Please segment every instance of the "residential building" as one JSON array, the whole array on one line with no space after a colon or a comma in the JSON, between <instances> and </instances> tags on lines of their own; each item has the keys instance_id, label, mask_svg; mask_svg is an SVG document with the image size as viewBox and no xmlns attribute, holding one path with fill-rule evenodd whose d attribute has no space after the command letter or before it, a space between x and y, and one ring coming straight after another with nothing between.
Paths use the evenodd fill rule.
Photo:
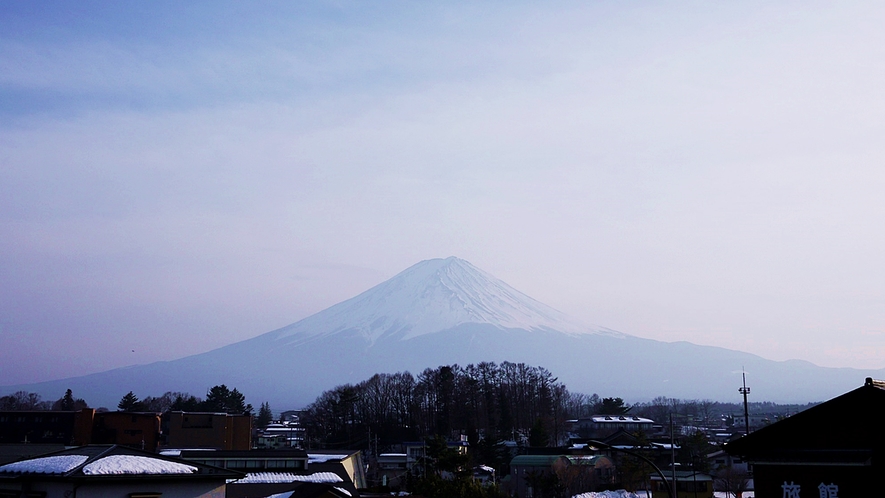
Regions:
<instances>
[{"instance_id":1,"label":"residential building","mask_svg":"<svg viewBox=\"0 0 885 498\"><path fill-rule=\"evenodd\" d=\"M549 485L554 474L569 496L596 490L611 484L614 474L614 465L608 457L601 455L522 455L514 457L510 463L511 473L506 483L513 497L526 498L546 492L535 488Z\"/></svg>"},{"instance_id":2,"label":"residential building","mask_svg":"<svg viewBox=\"0 0 885 498\"><path fill-rule=\"evenodd\" d=\"M621 430L631 433L639 433L650 434L653 430L655 422L650 419L640 417L624 415L596 415L591 417L578 419L572 422L572 431L582 438L599 439L610 435Z\"/></svg>"},{"instance_id":3,"label":"residential building","mask_svg":"<svg viewBox=\"0 0 885 498\"><path fill-rule=\"evenodd\" d=\"M298 472L305 471L308 466L308 456L306 452L298 449L284 450L229 450L209 451L194 449L176 451L179 457L185 460L213 466L247 473L264 472ZM166 450L163 454L170 454L174 452Z\"/></svg>"},{"instance_id":4,"label":"residential building","mask_svg":"<svg viewBox=\"0 0 885 498\"><path fill-rule=\"evenodd\" d=\"M263 496L290 491L299 483L327 484L354 497L358 497L358 489L365 487L365 475L360 451L342 451L323 453L308 453L300 449L256 450L209 450L191 449L189 450L164 450L162 454L175 455L187 461L243 472L246 476L228 484L228 492L232 497ZM325 488L309 488L320 492ZM301 492L308 488L302 488Z\"/></svg>"},{"instance_id":5,"label":"residential building","mask_svg":"<svg viewBox=\"0 0 885 498\"><path fill-rule=\"evenodd\" d=\"M166 446L170 448L206 448L222 450L248 450L252 448L251 440L252 432L252 416L247 414L237 414L177 411L165 414Z\"/></svg>"},{"instance_id":6,"label":"residential building","mask_svg":"<svg viewBox=\"0 0 885 498\"><path fill-rule=\"evenodd\" d=\"M0 443L75 445L100 444L120 444L156 452L159 444L161 432L160 416L156 413L110 412L98 412L93 409L88 408L77 411L40 411L0 412Z\"/></svg>"},{"instance_id":7,"label":"residential building","mask_svg":"<svg viewBox=\"0 0 885 498\"><path fill-rule=\"evenodd\" d=\"M879 418L885 411L885 381L867 378L863 386L751 433L724 446L725 451L748 462L752 466L755 496L759 498L809 496L828 498L859 496L868 496L872 490L881 488L882 477L885 473L885 462L876 455L885 454L885 425L881 424Z\"/></svg>"},{"instance_id":8,"label":"residential building","mask_svg":"<svg viewBox=\"0 0 885 498\"><path fill-rule=\"evenodd\" d=\"M691 471L676 471L675 476L676 480L674 485L673 477L674 473L670 470L664 470L663 474L673 493L674 498L714 498L713 483L713 476L706 473ZM659 475L656 473L649 476L652 486L652 498L668 498L669 496L666 485Z\"/></svg>"},{"instance_id":9,"label":"residential building","mask_svg":"<svg viewBox=\"0 0 885 498\"><path fill-rule=\"evenodd\" d=\"M406 453L382 453L377 458L377 475L381 485L396 488L403 486L405 484L406 476L409 472L408 463L408 457Z\"/></svg>"},{"instance_id":10,"label":"residential building","mask_svg":"<svg viewBox=\"0 0 885 498\"><path fill-rule=\"evenodd\" d=\"M2 411L0 415L0 443L5 444L17 443L69 445L74 444L75 436L75 429L79 412L73 411ZM91 431L91 418L89 427Z\"/></svg>"},{"instance_id":11,"label":"residential building","mask_svg":"<svg viewBox=\"0 0 885 498\"><path fill-rule=\"evenodd\" d=\"M334 472L341 475L357 489L362 489L367 488L366 467L361 450L311 450L308 452L309 460L309 465L311 470Z\"/></svg>"},{"instance_id":12,"label":"residential building","mask_svg":"<svg viewBox=\"0 0 885 498\"><path fill-rule=\"evenodd\" d=\"M91 445L72 448L7 464L0 466L0 497L80 498L101 498L114 497L147 498L224 498L226 481L243 477L242 473L199 464L119 445Z\"/></svg>"},{"instance_id":13,"label":"residential building","mask_svg":"<svg viewBox=\"0 0 885 498\"><path fill-rule=\"evenodd\" d=\"M78 431L77 444L115 444L133 447L154 452L158 451L161 434L161 418L159 414L147 412L97 412L92 409L84 409L79 412L78 427L90 427L91 431L88 436Z\"/></svg>"}]
</instances>

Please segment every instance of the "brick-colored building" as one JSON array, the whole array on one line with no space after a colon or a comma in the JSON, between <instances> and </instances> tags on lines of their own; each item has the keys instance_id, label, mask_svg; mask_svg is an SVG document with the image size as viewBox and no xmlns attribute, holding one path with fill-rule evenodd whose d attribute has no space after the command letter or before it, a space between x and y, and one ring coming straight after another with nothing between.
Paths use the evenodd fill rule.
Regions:
<instances>
[{"instance_id":1,"label":"brick-colored building","mask_svg":"<svg viewBox=\"0 0 885 498\"><path fill-rule=\"evenodd\" d=\"M89 408L78 411L40 411L0 412L0 443L56 444L61 445L113 444L123 445L153 451L158 449L160 438L160 417L157 413L101 412Z\"/></svg>"},{"instance_id":2,"label":"brick-colored building","mask_svg":"<svg viewBox=\"0 0 885 498\"><path fill-rule=\"evenodd\" d=\"M234 415L225 413L183 412L170 412L168 418L166 445L173 448L209 448L221 450L250 450L252 446L251 442L252 432L252 415Z\"/></svg>"},{"instance_id":3,"label":"brick-colored building","mask_svg":"<svg viewBox=\"0 0 885 498\"><path fill-rule=\"evenodd\" d=\"M75 434L76 444L115 444L138 448L149 451L158 451L161 433L161 419L159 414L155 413L127 412L118 411L114 412L101 412L97 413L91 409L84 409L79 414ZM79 430L89 425L91 433L87 438L85 434L81 436Z\"/></svg>"}]
</instances>

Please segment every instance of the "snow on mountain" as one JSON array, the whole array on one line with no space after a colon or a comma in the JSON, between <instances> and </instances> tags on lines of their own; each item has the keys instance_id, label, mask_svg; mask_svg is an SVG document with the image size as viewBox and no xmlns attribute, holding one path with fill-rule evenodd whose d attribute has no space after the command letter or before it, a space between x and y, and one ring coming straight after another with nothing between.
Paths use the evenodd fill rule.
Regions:
<instances>
[{"instance_id":1,"label":"snow on mountain","mask_svg":"<svg viewBox=\"0 0 885 498\"><path fill-rule=\"evenodd\" d=\"M236 387L254 404L266 400L276 407L304 407L324 391L341 384L361 382L376 373L415 372L444 365L505 361L546 367L573 391L619 396L634 402L659 396L695 399L735 399L743 367L748 373L757 399L784 402L819 401L857 386L867 377L881 378L885 372L826 368L795 360L776 362L743 352L681 342L670 343L640 338L581 323L529 297L460 258L425 260L355 297L288 326L211 351L171 361L127 367L76 378L0 388L0 395L22 390L38 392L47 399L55 399L68 389L97 406L114 406L127 391L154 396L167 391L180 391L200 395L210 386L221 384Z\"/></svg>"},{"instance_id":2,"label":"snow on mountain","mask_svg":"<svg viewBox=\"0 0 885 498\"><path fill-rule=\"evenodd\" d=\"M350 331L356 332L372 344L383 338L395 338L404 340L451 329L464 324L488 324L502 330L513 329L562 332L569 335L594 334L623 335L607 329L583 324L552 308L535 300L466 261L455 257L422 261L384 282L354 297L272 333L277 340L289 338L288 343L313 337Z\"/></svg>"}]
</instances>

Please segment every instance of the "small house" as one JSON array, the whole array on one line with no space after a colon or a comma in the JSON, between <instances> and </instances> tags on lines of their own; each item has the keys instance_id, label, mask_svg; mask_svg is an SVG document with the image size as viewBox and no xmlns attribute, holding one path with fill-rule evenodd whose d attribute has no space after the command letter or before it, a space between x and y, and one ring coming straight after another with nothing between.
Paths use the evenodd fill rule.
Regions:
<instances>
[{"instance_id":1,"label":"small house","mask_svg":"<svg viewBox=\"0 0 885 498\"><path fill-rule=\"evenodd\" d=\"M51 498L104 498L113 496L136 498L224 498L226 480L244 477L242 473L173 458L119 445L89 445L25 459L0 466L0 496L7 497Z\"/></svg>"}]
</instances>

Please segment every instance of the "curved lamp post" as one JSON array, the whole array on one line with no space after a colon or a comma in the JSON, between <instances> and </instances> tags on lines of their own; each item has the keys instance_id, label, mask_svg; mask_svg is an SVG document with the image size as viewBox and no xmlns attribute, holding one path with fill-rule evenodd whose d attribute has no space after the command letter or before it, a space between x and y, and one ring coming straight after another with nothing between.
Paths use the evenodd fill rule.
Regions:
<instances>
[{"instance_id":1,"label":"curved lamp post","mask_svg":"<svg viewBox=\"0 0 885 498\"><path fill-rule=\"evenodd\" d=\"M669 497L673 498L674 496L669 482L659 467L658 467L648 458L638 453L628 450L622 448L618 448L603 442L595 440L590 440L586 442L591 446L595 446L612 451L619 451L641 459L650 465L662 479L667 491Z\"/></svg>"}]
</instances>

